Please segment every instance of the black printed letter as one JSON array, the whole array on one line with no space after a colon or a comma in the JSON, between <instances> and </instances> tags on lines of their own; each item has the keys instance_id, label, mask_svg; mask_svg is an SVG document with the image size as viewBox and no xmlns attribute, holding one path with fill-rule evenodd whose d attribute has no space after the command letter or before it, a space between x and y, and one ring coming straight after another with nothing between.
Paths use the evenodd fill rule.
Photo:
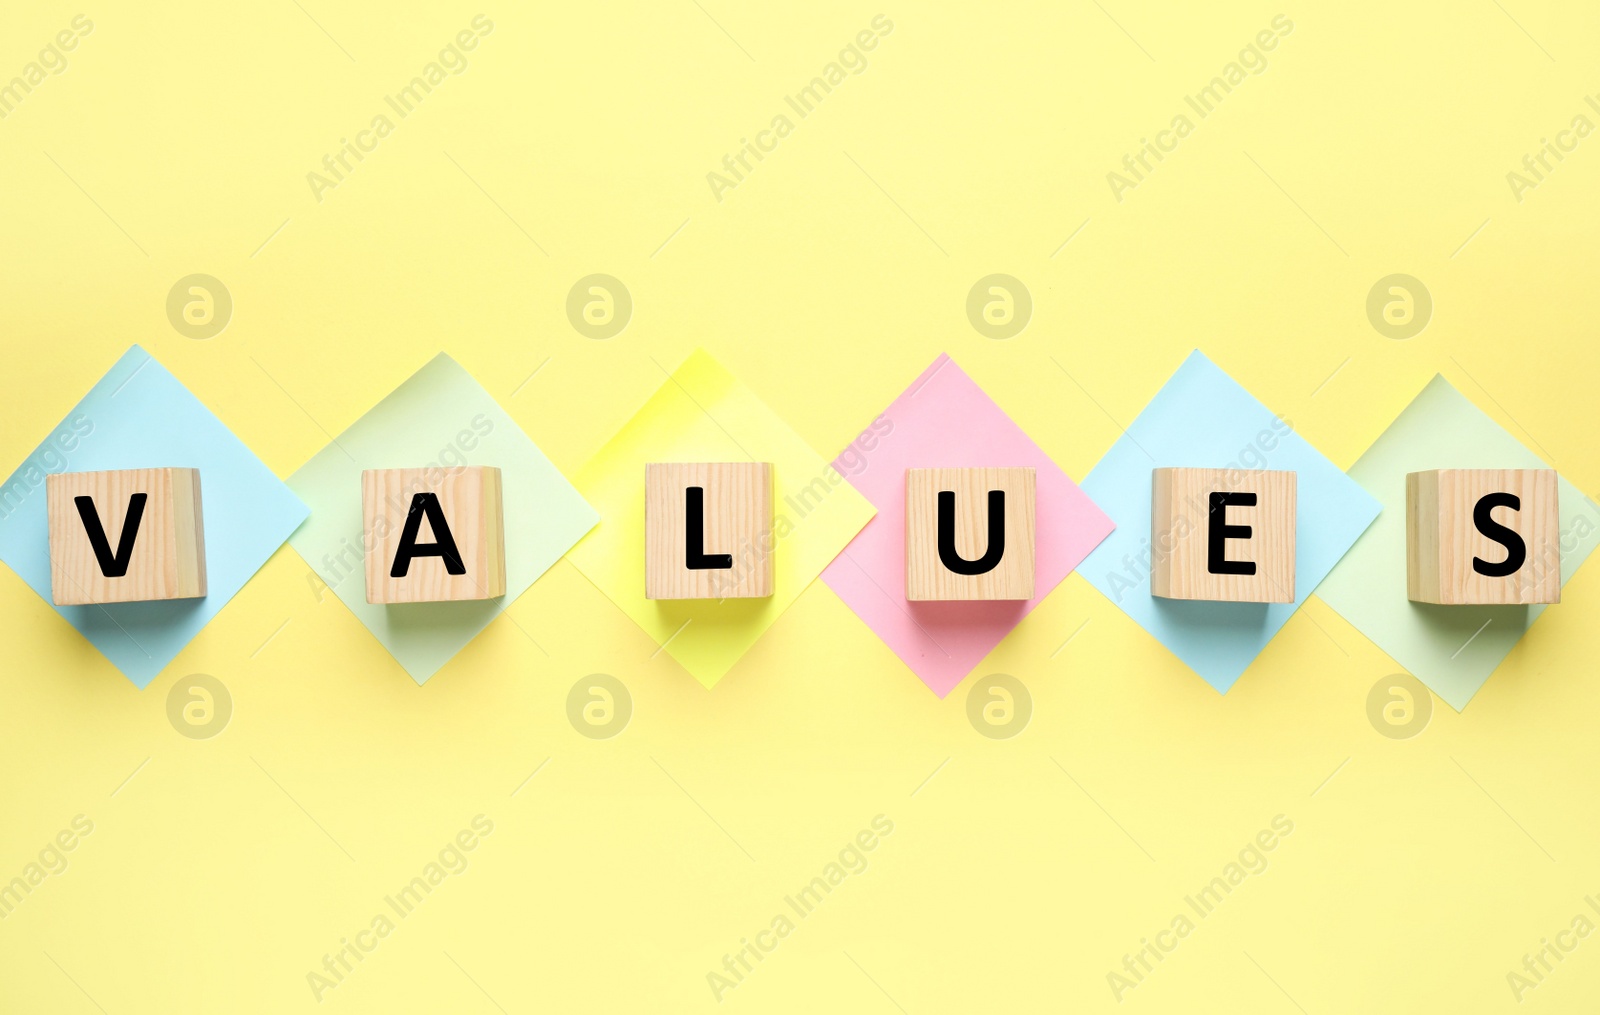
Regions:
<instances>
[{"instance_id":1,"label":"black printed letter","mask_svg":"<svg viewBox=\"0 0 1600 1015\"><path fill-rule=\"evenodd\" d=\"M686 489L686 565L689 570L710 570L731 569L733 565L732 554L705 554L704 549L704 487L693 486Z\"/></svg>"},{"instance_id":2,"label":"black printed letter","mask_svg":"<svg viewBox=\"0 0 1600 1015\"><path fill-rule=\"evenodd\" d=\"M391 578L405 578L411 562L415 557L440 556L449 575L464 575L466 571L436 495L431 492L421 492L414 495L400 539L391 571ZM426 544L417 544L421 521L426 514L435 542Z\"/></svg>"},{"instance_id":3,"label":"black printed letter","mask_svg":"<svg viewBox=\"0 0 1600 1015\"><path fill-rule=\"evenodd\" d=\"M1489 577L1506 577L1518 571L1526 561L1526 544L1518 533L1496 522L1492 517L1491 511L1497 507L1506 507L1513 511L1520 511L1520 498L1504 491L1483 496L1475 506L1473 516L1474 524L1484 536L1507 547L1506 559L1499 564L1491 564L1474 555L1473 562L1474 572Z\"/></svg>"},{"instance_id":4,"label":"black printed letter","mask_svg":"<svg viewBox=\"0 0 1600 1015\"><path fill-rule=\"evenodd\" d=\"M955 548L955 493L951 491L939 491L937 501L937 543L940 560L946 568L956 574L969 576L980 575L993 570L1002 559L1005 544L1004 508L1005 492L991 489L987 494L988 514L987 522L988 544L982 557L973 561L964 560Z\"/></svg>"},{"instance_id":5,"label":"black printed letter","mask_svg":"<svg viewBox=\"0 0 1600 1015\"><path fill-rule=\"evenodd\" d=\"M108 539L95 508L92 497L86 496L76 496L74 501L85 528L91 546L103 575L109 578L120 578L126 576L131 560L131 554L147 500L147 493L136 493L131 496L115 556L111 552Z\"/></svg>"},{"instance_id":6,"label":"black printed letter","mask_svg":"<svg viewBox=\"0 0 1600 1015\"><path fill-rule=\"evenodd\" d=\"M1226 520L1226 508L1231 505L1248 507L1257 505L1257 494L1250 492L1211 492L1209 498L1208 559L1208 572L1212 574L1251 575L1256 574L1256 564L1251 561L1233 561L1226 558L1225 540L1230 538L1247 539L1252 536L1252 527L1245 525L1227 525Z\"/></svg>"}]
</instances>

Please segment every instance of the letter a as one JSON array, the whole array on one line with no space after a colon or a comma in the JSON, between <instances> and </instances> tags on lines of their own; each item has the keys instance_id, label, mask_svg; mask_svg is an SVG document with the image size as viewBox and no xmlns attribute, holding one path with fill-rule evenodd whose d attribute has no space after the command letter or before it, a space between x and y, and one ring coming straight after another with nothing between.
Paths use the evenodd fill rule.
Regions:
<instances>
[{"instance_id":1,"label":"letter a","mask_svg":"<svg viewBox=\"0 0 1600 1015\"><path fill-rule=\"evenodd\" d=\"M419 492L413 496L390 573L391 578L405 578L411 562L415 557L440 556L449 575L465 575L466 569L435 493L431 492ZM417 543L421 522L425 514L436 542L424 544Z\"/></svg>"}]
</instances>

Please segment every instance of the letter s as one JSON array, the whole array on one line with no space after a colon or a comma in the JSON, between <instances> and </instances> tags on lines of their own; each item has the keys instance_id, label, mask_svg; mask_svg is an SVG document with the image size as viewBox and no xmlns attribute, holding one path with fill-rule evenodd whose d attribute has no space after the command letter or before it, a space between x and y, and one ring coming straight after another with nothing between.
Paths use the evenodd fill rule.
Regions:
<instances>
[{"instance_id":1,"label":"letter s","mask_svg":"<svg viewBox=\"0 0 1600 1015\"><path fill-rule=\"evenodd\" d=\"M1501 563L1493 564L1475 556L1472 561L1474 572L1487 577L1506 577L1518 571L1526 561L1526 544L1518 533L1496 522L1492 516L1493 508L1506 507L1513 511L1520 511L1520 498L1508 492L1496 492L1480 498L1473 510L1473 521L1479 532L1489 539L1506 547L1507 555Z\"/></svg>"}]
</instances>

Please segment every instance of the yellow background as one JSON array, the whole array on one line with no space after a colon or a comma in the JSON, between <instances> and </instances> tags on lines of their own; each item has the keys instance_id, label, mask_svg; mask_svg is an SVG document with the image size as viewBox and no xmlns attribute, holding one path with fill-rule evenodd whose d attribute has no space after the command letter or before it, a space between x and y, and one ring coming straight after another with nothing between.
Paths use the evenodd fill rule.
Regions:
<instances>
[{"instance_id":1,"label":"yellow background","mask_svg":"<svg viewBox=\"0 0 1600 1015\"><path fill-rule=\"evenodd\" d=\"M496 30L320 204L305 178L480 12L450 2L106 3L69 61L1 121L0 463L18 463L131 342L146 346L283 476L442 348L461 360L570 475L697 345L724 361L820 452L839 450L941 351L948 351L1073 476L1081 479L1191 348L1200 347L1341 466L1352 462L1437 370L1588 492L1600 489L1594 244L1600 140L1587 140L1519 204L1505 175L1588 107L1600 9L1574 2L1251 4L1155 10L1116 0L1016 6L737 5L726 0L484 7ZM1583 570L1462 715L1440 704L1416 740L1381 738L1365 718L1367 691L1396 667L1319 601L1307 603L1227 697L1219 696L1074 574L948 700L936 700L822 584L813 586L714 692L705 692L564 561L516 604L491 628L419 689L285 547L159 679L137 691L10 572L0 573L0 880L8 880L80 812L96 829L0 926L0 1009L27 1013L318 1010L305 977L480 812L495 832L322 1003L347 1012L717 1011L706 977L880 813L896 831L719 1006L751 1011L1115 1010L1106 976L1280 813L1295 832L1122 1003L1127 1011L1501 1011L1516 1006L1505 976L1600 893L1593 661L1600 569ZM1105 176L1282 12L1296 29L1138 188L1115 201ZM705 178L882 11L895 30L720 204ZM1018 675L1034 695L1031 725L1008 742L981 738L966 719L966 688L989 671ZM173 282L196 271L223 279L237 304L228 330L204 342L179 336L163 309ZM571 283L595 271L622 278L636 301L630 326L611 340L581 338L563 310ZM965 317L966 290L992 271L1018 276L1033 293L1034 318L1016 339L984 339ZM607 742L579 737L565 715L568 688L594 671L616 675L634 696L632 724ZM1394 271L1424 279L1437 305L1423 334L1395 342L1366 320L1367 289ZM215 740L181 738L165 718L168 690L199 671L224 681L236 711ZM19 73L80 10L47 1L5 10L0 81ZM1600 938L1590 938L1526 997L1527 1010L1578 1011L1600 994Z\"/></svg>"}]
</instances>

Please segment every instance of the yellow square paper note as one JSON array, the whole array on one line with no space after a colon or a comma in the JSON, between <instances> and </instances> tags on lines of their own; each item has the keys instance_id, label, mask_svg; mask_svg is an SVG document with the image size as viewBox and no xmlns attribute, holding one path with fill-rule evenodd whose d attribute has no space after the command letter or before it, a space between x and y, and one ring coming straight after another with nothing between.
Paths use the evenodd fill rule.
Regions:
<instances>
[{"instance_id":1,"label":"yellow square paper note","mask_svg":"<svg viewBox=\"0 0 1600 1015\"><path fill-rule=\"evenodd\" d=\"M580 570L706 688L714 686L876 513L869 503L750 390L705 352L697 350L575 477L575 484L603 520L568 556ZM709 600L647 600L645 594L645 465L662 462L751 462L773 462L775 593L769 598Z\"/></svg>"}]
</instances>

